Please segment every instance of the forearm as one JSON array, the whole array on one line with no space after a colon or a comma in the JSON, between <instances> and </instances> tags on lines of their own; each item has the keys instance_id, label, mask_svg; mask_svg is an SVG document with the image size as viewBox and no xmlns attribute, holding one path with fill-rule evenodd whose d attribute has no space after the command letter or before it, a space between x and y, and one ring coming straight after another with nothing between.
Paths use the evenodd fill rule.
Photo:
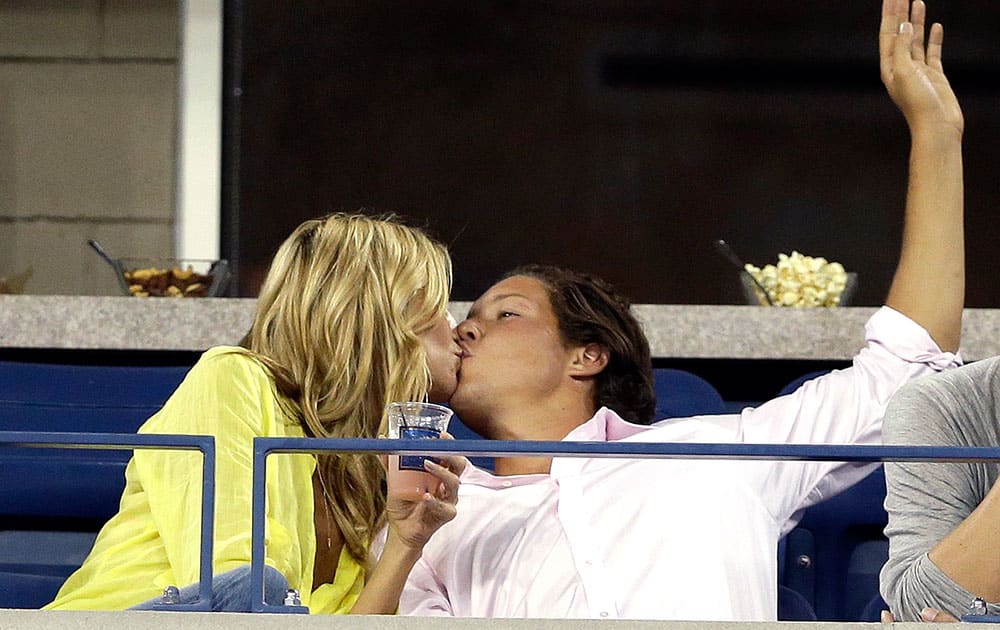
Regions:
<instances>
[{"instance_id":1,"label":"forearm","mask_svg":"<svg viewBox=\"0 0 1000 630\"><path fill-rule=\"evenodd\" d=\"M961 132L953 127L936 126L927 128L914 127L911 131L910 175L906 207L906 214L900 261L886 301L887 305L905 314L925 328L942 350L954 352L959 348L965 288L965 264L963 210L963 170L961 150Z\"/></svg>"},{"instance_id":2,"label":"forearm","mask_svg":"<svg viewBox=\"0 0 1000 630\"><path fill-rule=\"evenodd\" d=\"M399 604L399 600L409 574L421 555L421 550L405 544L398 539L390 529L386 543L378 562L366 580L365 587L351 611L352 614L395 614Z\"/></svg>"},{"instance_id":3,"label":"forearm","mask_svg":"<svg viewBox=\"0 0 1000 630\"><path fill-rule=\"evenodd\" d=\"M1000 574L997 570L997 563L1000 559L1000 484L995 484L976 509L951 532L938 542L928 554L931 560L952 580L968 591L991 602L1000 601Z\"/></svg>"}]
</instances>

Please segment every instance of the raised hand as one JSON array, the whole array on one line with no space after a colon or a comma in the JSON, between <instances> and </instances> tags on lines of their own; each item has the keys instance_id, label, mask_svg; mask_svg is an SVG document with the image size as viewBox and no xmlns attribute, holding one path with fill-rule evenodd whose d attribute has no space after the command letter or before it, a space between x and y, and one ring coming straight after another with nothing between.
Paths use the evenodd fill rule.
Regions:
<instances>
[{"instance_id":1,"label":"raised hand","mask_svg":"<svg viewBox=\"0 0 1000 630\"><path fill-rule=\"evenodd\" d=\"M929 127L938 130L956 131L960 136L964 130L964 121L960 106L944 73L942 64L943 28L940 23L933 23L925 47L925 30L926 8L923 0L883 0L879 40L881 77L891 97L903 114L913 132L922 132Z\"/></svg>"},{"instance_id":2,"label":"raised hand","mask_svg":"<svg viewBox=\"0 0 1000 630\"><path fill-rule=\"evenodd\" d=\"M939 24L932 25L926 46L924 39L926 8L922 0L883 0L879 41L881 76L890 96L906 118L911 138L910 166L903 239L899 263L886 303L924 327L942 350L957 352L960 342L965 283L963 209L963 175L961 147L964 124L961 109L942 68L943 27Z\"/></svg>"}]
</instances>

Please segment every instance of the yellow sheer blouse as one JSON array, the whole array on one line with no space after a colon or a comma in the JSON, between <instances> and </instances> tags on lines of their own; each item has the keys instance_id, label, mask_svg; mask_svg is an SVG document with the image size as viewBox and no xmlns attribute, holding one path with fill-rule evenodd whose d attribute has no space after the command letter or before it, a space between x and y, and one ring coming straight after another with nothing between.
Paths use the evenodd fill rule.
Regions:
<instances>
[{"instance_id":1,"label":"yellow sheer blouse","mask_svg":"<svg viewBox=\"0 0 1000 630\"><path fill-rule=\"evenodd\" d=\"M102 529L85 563L68 579L47 609L121 610L161 595L165 585L187 586L199 579L201 475L201 454L196 452L136 450L126 469L126 485L118 512ZM253 437L303 437L303 431L278 392L268 370L239 347L217 347L205 352L161 410L145 422L138 433L201 434L215 436L217 456L213 571L215 575L250 563L252 444ZM312 476L316 460L310 455L273 454L267 461L266 562L282 573L313 613L349 613L364 584L364 569L344 551L340 557L334 584L325 584L313 590L312 579L316 549Z\"/></svg>"}]
</instances>

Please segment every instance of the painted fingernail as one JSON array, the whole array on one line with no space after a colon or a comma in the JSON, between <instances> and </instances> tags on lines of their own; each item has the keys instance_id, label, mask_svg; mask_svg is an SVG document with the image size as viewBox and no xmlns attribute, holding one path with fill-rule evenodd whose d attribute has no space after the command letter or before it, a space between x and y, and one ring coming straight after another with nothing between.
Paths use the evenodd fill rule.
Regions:
<instances>
[{"instance_id":1,"label":"painted fingernail","mask_svg":"<svg viewBox=\"0 0 1000 630\"><path fill-rule=\"evenodd\" d=\"M900 34L912 32L913 27L911 22L904 22L900 24L899 31Z\"/></svg>"},{"instance_id":2,"label":"painted fingernail","mask_svg":"<svg viewBox=\"0 0 1000 630\"><path fill-rule=\"evenodd\" d=\"M920 613L921 619L926 622L933 622L936 618L939 611L935 609L927 607L922 609Z\"/></svg>"}]
</instances>

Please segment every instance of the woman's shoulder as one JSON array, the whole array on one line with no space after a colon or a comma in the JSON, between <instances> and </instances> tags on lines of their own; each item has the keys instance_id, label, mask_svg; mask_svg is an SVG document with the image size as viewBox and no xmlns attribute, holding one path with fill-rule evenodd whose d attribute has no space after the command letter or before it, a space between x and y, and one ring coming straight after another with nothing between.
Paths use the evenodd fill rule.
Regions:
<instances>
[{"instance_id":1,"label":"woman's shoulder","mask_svg":"<svg viewBox=\"0 0 1000 630\"><path fill-rule=\"evenodd\" d=\"M244 348L233 346L218 346L205 351L161 410L147 421L142 430L156 432L167 426L174 432L180 426L192 432L210 431L210 424L220 418L235 414L262 436L273 431L267 427L297 424L293 409L277 391L274 379L266 365L253 353Z\"/></svg>"},{"instance_id":2,"label":"woman's shoulder","mask_svg":"<svg viewBox=\"0 0 1000 630\"><path fill-rule=\"evenodd\" d=\"M231 361L241 362L248 361L259 363L254 354L248 349L238 346L221 345L212 347L205 351L198 360L197 364Z\"/></svg>"},{"instance_id":3,"label":"woman's shoulder","mask_svg":"<svg viewBox=\"0 0 1000 630\"><path fill-rule=\"evenodd\" d=\"M218 346L205 351L188 373L172 398L177 398L177 394L181 394L182 399L191 400L197 402L205 400L227 400L235 398L261 400L277 397L274 379L270 371L258 357L248 350L234 346Z\"/></svg>"},{"instance_id":4,"label":"woman's shoulder","mask_svg":"<svg viewBox=\"0 0 1000 630\"><path fill-rule=\"evenodd\" d=\"M188 376L197 377L210 377L214 375L221 374L227 377L262 378L272 380L270 371L255 354L244 348L236 346L215 346L204 352L192 368Z\"/></svg>"}]
</instances>

